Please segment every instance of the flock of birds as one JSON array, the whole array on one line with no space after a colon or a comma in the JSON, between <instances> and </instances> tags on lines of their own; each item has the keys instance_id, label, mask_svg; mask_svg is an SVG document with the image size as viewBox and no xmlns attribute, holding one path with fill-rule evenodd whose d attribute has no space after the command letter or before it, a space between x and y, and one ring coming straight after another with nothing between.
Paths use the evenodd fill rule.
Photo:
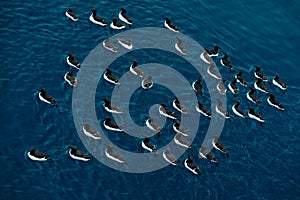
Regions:
<instances>
[{"instance_id":1,"label":"flock of birds","mask_svg":"<svg viewBox=\"0 0 300 200\"><path fill-rule=\"evenodd\" d=\"M283 111L284 107L280 102L276 100L274 94L269 94L270 92L265 83L268 79L259 66L255 66L254 76L257 80L246 94L247 99L257 105L261 103L259 99L255 94L257 90L268 94L267 103ZM173 126L173 130L177 133L174 138L174 142L184 148L191 148L191 144L187 138L190 134L188 130L181 124L176 113L172 109L168 108L166 104L162 103L159 108L159 112L161 115L174 120ZM213 59L218 57L221 49L218 45L212 49L206 49L200 55L200 59L209 65L207 69L207 73L214 78L220 80L219 84L216 87L220 94L225 95L228 88L224 85L226 80L221 77L220 73L216 70L216 66ZM133 60L129 69L131 73L142 78L141 87L146 90L151 89L154 83L150 75L146 77L143 71L139 68L137 60ZM250 118L256 120L261 123L265 122L265 118L259 114L255 112L253 107L249 108L247 115L240 106L240 101L238 100L232 107L233 113L239 117L244 118ZM123 22L119 22L117 18L113 18L109 28L116 29L123 29L132 25L132 20L126 15L126 9L122 8L117 17ZM247 81L243 76L243 72L241 69L233 78L228 85L229 90L237 97L239 90L238 83L243 87L248 87ZM126 160L117 152L111 146L107 145L104 153L107 158L120 163L126 163ZM92 157L72 146L68 146L69 150L68 152L70 157L76 160L87 161ZM52 160L49 155L31 148L27 154L30 159L36 161L43 161ZM87 123L84 123L82 127L83 133L90 138L97 140L101 140L101 135ZM48 94L42 87L39 91L38 96L41 101L52 105L57 106L58 104L54 97ZM125 130L121 127L108 116L103 123L104 128L110 131L121 132ZM189 155L184 161L184 166L193 173L197 175L201 174L200 169ZM88 19L93 23L100 26L106 26L109 24L105 20L97 15L97 10L92 8L92 13ZM207 159L218 166L217 158L210 152L207 152L205 146L202 146L199 151L199 157ZM150 116L145 123L148 128L156 132L159 138L162 129L158 123ZM175 166L179 165L177 158L172 154L171 150L168 148L163 151L163 158L170 164ZM112 105L109 99L103 99L105 110L110 113L124 113L117 105ZM112 84L119 85L119 80L109 68L102 76L105 80ZM229 156L225 146L220 142L217 136L212 139L212 144L214 148L222 152L225 156ZM173 108L183 114L187 114L188 111L185 105L181 103L176 96L172 103ZM144 138L141 145L146 150L157 154L157 147L151 142L149 138ZM204 91L201 76L191 84L196 94L202 95ZM73 54L68 54L66 61L68 65L80 70L81 66L80 62L75 58ZM195 110L207 117L211 119L211 112L199 100ZM67 72L64 76L65 81L72 87L77 87L77 80L72 72ZM218 100L218 104L215 108L216 112L225 118L230 119L230 115L222 105L222 101ZM221 65L227 67L234 74L233 64L229 61L227 54L223 52L223 56L220 60ZM182 39L177 38L177 42L174 47L179 52L183 55L187 55L187 49L184 47ZM284 91L287 89L284 83L280 80L278 74L272 79L271 83ZM164 26L175 33L179 32L177 26L171 22L169 18L165 18ZM117 48L107 38L103 42L103 47L113 52L117 52ZM120 38L118 39L119 44L127 49L132 49L133 45L132 41ZM78 16L72 11L71 7L64 14L74 22L78 21Z\"/></svg>"}]
</instances>

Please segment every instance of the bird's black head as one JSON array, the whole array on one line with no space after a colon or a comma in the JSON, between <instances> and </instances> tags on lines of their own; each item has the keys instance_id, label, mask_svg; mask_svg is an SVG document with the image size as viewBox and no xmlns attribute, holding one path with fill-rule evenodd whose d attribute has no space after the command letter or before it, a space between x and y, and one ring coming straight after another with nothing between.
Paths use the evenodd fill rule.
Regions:
<instances>
[{"instance_id":1,"label":"bird's black head","mask_svg":"<svg viewBox=\"0 0 300 200\"><path fill-rule=\"evenodd\" d=\"M122 14L125 14L126 13L126 9L124 8L119 9L121 10Z\"/></svg>"}]
</instances>

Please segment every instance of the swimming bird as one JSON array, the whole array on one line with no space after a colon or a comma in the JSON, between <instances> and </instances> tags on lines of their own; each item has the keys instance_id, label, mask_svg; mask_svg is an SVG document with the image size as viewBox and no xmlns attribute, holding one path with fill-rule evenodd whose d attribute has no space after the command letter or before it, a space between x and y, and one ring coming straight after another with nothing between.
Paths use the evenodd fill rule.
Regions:
<instances>
[{"instance_id":1,"label":"swimming bird","mask_svg":"<svg viewBox=\"0 0 300 200\"><path fill-rule=\"evenodd\" d=\"M122 111L118 106L112 105L111 104L110 100L108 99L102 99L104 103L103 105L106 111L112 113L123 113L123 109Z\"/></svg>"},{"instance_id":2,"label":"swimming bird","mask_svg":"<svg viewBox=\"0 0 300 200\"><path fill-rule=\"evenodd\" d=\"M109 159L110 159L119 163L124 163L127 161L116 151L112 149L114 148L110 145L107 145L107 148L105 150L105 156Z\"/></svg>"},{"instance_id":3,"label":"swimming bird","mask_svg":"<svg viewBox=\"0 0 300 200\"><path fill-rule=\"evenodd\" d=\"M225 66L229 68L232 73L233 71L232 69L233 67L231 63L228 59L228 56L225 52L224 55L221 59L220 61L221 65Z\"/></svg>"},{"instance_id":4,"label":"swimming bird","mask_svg":"<svg viewBox=\"0 0 300 200\"><path fill-rule=\"evenodd\" d=\"M242 76L243 72L241 69L235 76L236 80L237 78L237 82L239 82L242 86L247 87L247 83L246 79Z\"/></svg>"},{"instance_id":5,"label":"swimming bird","mask_svg":"<svg viewBox=\"0 0 300 200\"><path fill-rule=\"evenodd\" d=\"M204 106L201 102L198 101L198 103L196 107L196 111L200 113L209 118L211 118L211 114L207 108L205 107Z\"/></svg>"},{"instance_id":6,"label":"swimming bird","mask_svg":"<svg viewBox=\"0 0 300 200\"><path fill-rule=\"evenodd\" d=\"M159 124L151 117L149 117L146 121L146 125L149 129L154 131L158 133L158 137L160 136L162 128L161 130L161 128Z\"/></svg>"},{"instance_id":7,"label":"swimming bird","mask_svg":"<svg viewBox=\"0 0 300 200\"><path fill-rule=\"evenodd\" d=\"M249 118L254 119L260 122L261 126L265 121L265 118L260 115L261 114L255 113L254 108L249 108L249 110L248 114Z\"/></svg>"},{"instance_id":8,"label":"swimming bird","mask_svg":"<svg viewBox=\"0 0 300 200\"><path fill-rule=\"evenodd\" d=\"M177 115L171 110L166 108L166 104L162 103L161 105L160 103L159 112L160 114L166 117L173 119L177 119Z\"/></svg>"},{"instance_id":9,"label":"swimming bird","mask_svg":"<svg viewBox=\"0 0 300 200\"><path fill-rule=\"evenodd\" d=\"M221 77L220 73L214 68L216 67L214 63L211 63L207 69L207 73L211 76L216 79L220 79L219 80L223 78Z\"/></svg>"},{"instance_id":10,"label":"swimming bird","mask_svg":"<svg viewBox=\"0 0 300 200\"><path fill-rule=\"evenodd\" d=\"M215 49L211 49L205 48L205 49L207 53L210 57L218 56L219 55L219 51L218 53L219 49L222 49L220 47L216 45L214 48Z\"/></svg>"},{"instance_id":11,"label":"swimming bird","mask_svg":"<svg viewBox=\"0 0 300 200\"><path fill-rule=\"evenodd\" d=\"M40 152L34 149L31 149L27 154L27 155L31 160L36 161L44 161L51 160L50 156L49 156L46 154L42 152Z\"/></svg>"},{"instance_id":12,"label":"swimming bird","mask_svg":"<svg viewBox=\"0 0 300 200\"><path fill-rule=\"evenodd\" d=\"M236 84L237 80L235 77L228 85L228 87L232 93L236 96L238 93L238 86Z\"/></svg>"},{"instance_id":13,"label":"swimming bird","mask_svg":"<svg viewBox=\"0 0 300 200\"><path fill-rule=\"evenodd\" d=\"M257 80L254 84L254 88L261 91L265 93L269 93L269 90L264 83L262 79L257 79Z\"/></svg>"},{"instance_id":14,"label":"swimming bird","mask_svg":"<svg viewBox=\"0 0 300 200\"><path fill-rule=\"evenodd\" d=\"M169 148L166 148L163 152L163 158L169 163L174 166L178 166L179 163L177 159L174 154L172 154Z\"/></svg>"},{"instance_id":15,"label":"swimming bird","mask_svg":"<svg viewBox=\"0 0 300 200\"><path fill-rule=\"evenodd\" d=\"M102 26L105 26L109 23L107 22L102 18L98 16L97 15L97 9L93 8L95 9L90 10L92 11L92 13L89 18L90 21L95 24Z\"/></svg>"},{"instance_id":16,"label":"swimming bird","mask_svg":"<svg viewBox=\"0 0 300 200\"><path fill-rule=\"evenodd\" d=\"M144 72L139 68L137 66L138 62L136 60L132 60L132 63L130 67L130 72L131 72L135 75L140 76L138 77L143 77L144 76Z\"/></svg>"},{"instance_id":17,"label":"swimming bird","mask_svg":"<svg viewBox=\"0 0 300 200\"><path fill-rule=\"evenodd\" d=\"M173 107L177 110L183 114L187 114L188 112L186 106L180 102L179 101L177 97L175 97L175 99L172 103Z\"/></svg>"},{"instance_id":18,"label":"swimming bird","mask_svg":"<svg viewBox=\"0 0 300 200\"><path fill-rule=\"evenodd\" d=\"M261 67L259 66L255 66L256 69L255 70L254 74L257 79L260 79L266 82L267 81L268 81L267 77L266 76L262 71L261 73Z\"/></svg>"},{"instance_id":19,"label":"swimming bird","mask_svg":"<svg viewBox=\"0 0 300 200\"><path fill-rule=\"evenodd\" d=\"M111 70L110 69L106 69L106 71L103 76L104 76L104 79L109 82L117 85L120 85L119 79L114 75L113 75Z\"/></svg>"},{"instance_id":20,"label":"swimming bird","mask_svg":"<svg viewBox=\"0 0 300 200\"><path fill-rule=\"evenodd\" d=\"M72 72L66 72L65 76L64 74L64 79L70 86L75 87L77 86L77 80L75 76L74 77Z\"/></svg>"},{"instance_id":21,"label":"swimming bird","mask_svg":"<svg viewBox=\"0 0 300 200\"><path fill-rule=\"evenodd\" d=\"M177 134L176 134L174 138L174 142L180 146L187 148L192 148L189 146L191 146L190 142L180 133L179 133Z\"/></svg>"},{"instance_id":22,"label":"swimming bird","mask_svg":"<svg viewBox=\"0 0 300 200\"><path fill-rule=\"evenodd\" d=\"M201 172L199 168L193 160L191 156L188 156L188 158L184 160L184 166L190 171L196 175L201 175Z\"/></svg>"},{"instance_id":23,"label":"swimming bird","mask_svg":"<svg viewBox=\"0 0 300 200\"><path fill-rule=\"evenodd\" d=\"M268 104L280 110L284 110L284 106L277 100L276 100L274 95L272 94L270 94L270 95L267 99Z\"/></svg>"},{"instance_id":24,"label":"swimming bird","mask_svg":"<svg viewBox=\"0 0 300 200\"><path fill-rule=\"evenodd\" d=\"M200 59L206 63L208 64L212 64L213 62L212 58L210 57L206 51L204 51L204 52L200 54Z\"/></svg>"},{"instance_id":25,"label":"swimming bird","mask_svg":"<svg viewBox=\"0 0 300 200\"><path fill-rule=\"evenodd\" d=\"M165 17L165 19L164 26L170 30L176 33L180 32L179 31L178 27L176 27L176 25L172 23L170 19Z\"/></svg>"},{"instance_id":26,"label":"swimming bird","mask_svg":"<svg viewBox=\"0 0 300 200\"><path fill-rule=\"evenodd\" d=\"M89 125L90 124L86 122L83 124L83 128L82 128L85 135L92 138L97 140L101 139L101 137L99 133Z\"/></svg>"},{"instance_id":27,"label":"swimming bird","mask_svg":"<svg viewBox=\"0 0 300 200\"><path fill-rule=\"evenodd\" d=\"M260 104L261 103L258 98L254 95L255 89L254 88L250 88L250 92L249 90L246 95L247 99L256 104Z\"/></svg>"},{"instance_id":28,"label":"swimming bird","mask_svg":"<svg viewBox=\"0 0 300 200\"><path fill-rule=\"evenodd\" d=\"M46 90L44 88L40 88L39 90L38 88L39 93L38 95L40 100L51 105L58 106L58 103L57 102L51 95L47 94Z\"/></svg>"},{"instance_id":29,"label":"swimming bird","mask_svg":"<svg viewBox=\"0 0 300 200\"><path fill-rule=\"evenodd\" d=\"M144 138L144 140L142 142L142 146L144 149L154 153L157 154L157 149L155 145L151 143L149 138Z\"/></svg>"},{"instance_id":30,"label":"swimming bird","mask_svg":"<svg viewBox=\"0 0 300 200\"><path fill-rule=\"evenodd\" d=\"M102 44L104 48L105 48L115 53L118 51L116 47L113 45L115 44L109 41L109 37L107 37L103 42Z\"/></svg>"},{"instance_id":31,"label":"swimming bird","mask_svg":"<svg viewBox=\"0 0 300 200\"><path fill-rule=\"evenodd\" d=\"M230 114L225 110L227 109L224 109L222 105L222 101L218 99L217 100L218 105L215 107L216 112L220 114L222 116L226 118L224 119L230 119Z\"/></svg>"},{"instance_id":32,"label":"swimming bird","mask_svg":"<svg viewBox=\"0 0 300 200\"><path fill-rule=\"evenodd\" d=\"M123 128L118 126L117 123L112 121L110 117L106 117L106 119L105 119L103 124L106 129L108 130L122 132L123 130Z\"/></svg>"},{"instance_id":33,"label":"swimming bird","mask_svg":"<svg viewBox=\"0 0 300 200\"><path fill-rule=\"evenodd\" d=\"M183 43L183 40L179 38L177 38L177 43L175 45L175 49L183 55L187 55L187 49L184 47L182 43Z\"/></svg>"},{"instance_id":34,"label":"swimming bird","mask_svg":"<svg viewBox=\"0 0 300 200\"><path fill-rule=\"evenodd\" d=\"M88 155L81 151L76 149L76 147L71 146L67 146L70 148L69 151L69 156L74 159L76 160L85 161L89 161L91 158L92 157Z\"/></svg>"},{"instance_id":35,"label":"swimming bird","mask_svg":"<svg viewBox=\"0 0 300 200\"><path fill-rule=\"evenodd\" d=\"M120 45L129 50L131 50L133 48L133 44L132 40L127 40L119 37L118 39L117 37L117 41L118 41Z\"/></svg>"},{"instance_id":36,"label":"swimming bird","mask_svg":"<svg viewBox=\"0 0 300 200\"><path fill-rule=\"evenodd\" d=\"M224 78L221 83L220 81L217 85L217 90L218 90L220 94L225 95L227 90L227 89L224 84L226 80Z\"/></svg>"},{"instance_id":37,"label":"swimming bird","mask_svg":"<svg viewBox=\"0 0 300 200\"><path fill-rule=\"evenodd\" d=\"M118 29L116 30L124 29L126 27L124 23L117 22L119 21L115 18L113 18L111 23L110 26L112 29Z\"/></svg>"},{"instance_id":38,"label":"swimming bird","mask_svg":"<svg viewBox=\"0 0 300 200\"><path fill-rule=\"evenodd\" d=\"M81 65L78 61L74 56L73 54L67 54L67 58L66 61L67 59L67 64L70 66L80 70L81 66Z\"/></svg>"},{"instance_id":39,"label":"swimming bird","mask_svg":"<svg viewBox=\"0 0 300 200\"><path fill-rule=\"evenodd\" d=\"M276 76L273 78L272 83L276 86L280 88L280 89L285 91L287 88L285 84L279 79L279 75L277 73Z\"/></svg>"},{"instance_id":40,"label":"swimming bird","mask_svg":"<svg viewBox=\"0 0 300 200\"><path fill-rule=\"evenodd\" d=\"M173 130L178 133L180 133L184 136L189 136L190 134L186 128L182 125L180 123L178 120L176 120L173 125Z\"/></svg>"},{"instance_id":41,"label":"swimming bird","mask_svg":"<svg viewBox=\"0 0 300 200\"><path fill-rule=\"evenodd\" d=\"M202 158L208 159L208 160L217 166L218 166L218 162L214 155L210 152L206 152L206 148L205 146L201 146L200 150L199 151L199 157Z\"/></svg>"},{"instance_id":42,"label":"swimming bird","mask_svg":"<svg viewBox=\"0 0 300 200\"><path fill-rule=\"evenodd\" d=\"M198 94L202 95L203 91L203 87L201 83L202 81L202 79L200 75L197 80L192 83L192 87L194 91Z\"/></svg>"},{"instance_id":43,"label":"swimming bird","mask_svg":"<svg viewBox=\"0 0 300 200\"><path fill-rule=\"evenodd\" d=\"M72 7L69 7L65 13L65 15L73 21L75 22L78 21L78 18L76 14L72 11Z\"/></svg>"},{"instance_id":44,"label":"swimming bird","mask_svg":"<svg viewBox=\"0 0 300 200\"><path fill-rule=\"evenodd\" d=\"M126 13L127 12L125 8L121 8L120 10L121 10L119 14L118 15L119 19L127 24L132 25L132 21L128 16Z\"/></svg>"},{"instance_id":45,"label":"swimming bird","mask_svg":"<svg viewBox=\"0 0 300 200\"><path fill-rule=\"evenodd\" d=\"M240 102L238 99L237 101L232 107L233 112L238 116L244 118L246 117L246 115L243 110L238 106L240 106Z\"/></svg>"},{"instance_id":46,"label":"swimming bird","mask_svg":"<svg viewBox=\"0 0 300 200\"><path fill-rule=\"evenodd\" d=\"M141 85L143 89L148 89L152 88L153 85L152 76L149 75L148 77L142 80L142 84Z\"/></svg>"},{"instance_id":47,"label":"swimming bird","mask_svg":"<svg viewBox=\"0 0 300 200\"><path fill-rule=\"evenodd\" d=\"M227 150L224 144L219 141L219 137L217 136L216 135L212 141L212 143L213 147L221 152L227 157L229 157L228 151Z\"/></svg>"}]
</instances>

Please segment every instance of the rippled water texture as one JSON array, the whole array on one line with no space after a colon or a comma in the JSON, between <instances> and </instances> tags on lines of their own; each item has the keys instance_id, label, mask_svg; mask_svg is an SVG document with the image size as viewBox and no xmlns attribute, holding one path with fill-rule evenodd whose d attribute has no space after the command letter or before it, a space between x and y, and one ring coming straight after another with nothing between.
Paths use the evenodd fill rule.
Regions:
<instances>
[{"instance_id":1,"label":"rippled water texture","mask_svg":"<svg viewBox=\"0 0 300 200\"><path fill-rule=\"evenodd\" d=\"M300 17L300 1L272 1L266 2L258 0L223 1L164 1L119 1L115 3L108 1L41 1L6 1L0 1L0 48L0 85L1 89L0 104L1 151L0 156L0 199L234 199L296 199L300 197L299 157L299 118L298 109L300 105L299 70L298 60ZM66 145L73 145L86 152L78 136L73 122L71 105L72 89L63 82L63 74L70 69L65 62L66 53L73 52L81 63L92 49L98 45L103 39L112 34L109 30L98 27L89 23L90 9L95 8L108 21L117 14L119 8L126 7L134 23L133 28L149 26L163 27L163 18L168 17L178 26L181 32L191 37L205 47L211 47L218 44L226 51L236 70L243 69L250 84L254 84L253 65L261 65L265 73L271 77L277 72L288 87L288 91L284 94L275 87L267 85L286 108L287 112L281 112L266 104L266 95L256 92L264 105L258 111L267 118L263 127L251 120L245 120L235 117L226 123L220 140L228 147L230 158L224 158L219 152L213 151L220 163L218 167L214 166L206 160L197 159L197 152L209 123L207 119L201 118L198 134L190 149L180 159L180 163L191 154L203 173L198 179L184 168L169 166L161 170L144 174L135 174L123 173L109 168L94 159L87 163L73 161L67 154ZM190 83L199 76L188 70L185 63L180 59L167 54L150 51L130 54L119 59L111 66L118 76L127 71L131 59L136 59L142 64L154 61L180 70ZM141 91L136 91L132 97L131 115L134 121L140 124L147 118L147 107L143 107L140 97ZM100 102L102 96L110 97L112 86L103 81L99 83L96 98L96 107L99 120L106 114ZM56 162L37 163L29 161L25 155L26 151L33 147L50 154ZM59 107L55 108L38 102L36 96L37 88L43 87L58 100ZM126 149L138 152L143 152L138 138L130 140L125 137L114 138L116 143ZM146 100L145 103L153 104L163 100L170 104L167 90L163 89L156 91L149 91L148 95L157 101ZM70 22L64 15L65 10L70 5L77 14L82 24ZM239 97L244 108L251 106L245 97L247 89L240 87ZM153 138L153 142L163 144L165 140L172 138L170 127L166 127L166 137L161 139ZM223 76L229 81L234 76L229 71L216 62ZM236 98L228 92L227 96L229 113L233 114L230 108ZM208 95L204 94L202 101L209 107Z\"/></svg>"}]
</instances>

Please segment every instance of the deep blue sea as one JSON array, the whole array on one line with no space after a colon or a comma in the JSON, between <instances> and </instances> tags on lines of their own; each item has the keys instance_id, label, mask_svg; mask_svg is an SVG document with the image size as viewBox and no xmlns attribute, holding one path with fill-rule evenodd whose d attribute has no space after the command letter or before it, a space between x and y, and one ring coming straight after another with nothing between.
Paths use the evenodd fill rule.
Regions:
<instances>
[{"instance_id":1,"label":"deep blue sea","mask_svg":"<svg viewBox=\"0 0 300 200\"><path fill-rule=\"evenodd\" d=\"M300 2L295 0L286 1L282 0L269 1L253 0L225 1L217 0L213 1L199 0L182 1L178 0L166 1L153 0L115 1L85 1L75 0L69 1L17 0L13 1L3 0L0 4L0 92L0 109L1 113L0 124L1 135L0 172L0 199L168 199L300 199L300 138L299 111L300 103L299 68L300 28ZM244 120L234 116L230 108L236 98L228 92L227 97L228 109L233 118L226 123L220 139L227 147L230 157L225 159L218 151L212 150L219 161L218 168L205 160L196 158L203 135L199 134L192 144L192 150L188 150L179 160L182 161L191 154L203 173L199 178L183 168L169 166L158 171L142 174L125 173L109 168L93 158L88 162L74 161L68 156L66 146L73 145L88 153L77 134L72 117L72 88L64 83L63 76L67 70L77 71L66 64L66 54L72 52L80 62L104 39L112 34L109 28L104 29L92 24L88 20L91 8L97 8L99 14L109 21L112 17L116 17L121 7L126 8L134 23L130 29L145 27L163 27L164 17L168 17L179 27L180 31L195 40L204 47L212 47L217 44L227 53L236 70L243 69L245 78L253 85L253 65L260 65L270 79L277 73L289 88L285 94L274 86L267 84L271 91L286 108L286 112L282 112L266 104L267 95L256 92L264 105L257 110L266 118L266 123L262 126L252 120ZM134 58L143 63L155 61L176 68L176 59L167 54L161 53L157 55L153 52L137 53ZM36 96L37 88L45 87L49 93L57 99L60 107L54 107L38 102ZM34 162L27 159L26 152L33 147L50 155L57 162ZM118 60L113 68L118 76L129 68L131 56ZM120 139L115 143L133 151L141 152L140 145L140 139L133 140L127 147ZM64 13L70 5L77 14L82 24L75 23L66 18ZM241 87L238 97L247 109L251 104L245 97L247 89ZM151 91L151 99L166 101L163 90ZM139 112L147 113L145 108L138 107L130 113L138 124ZM231 80L233 74L217 64L223 76ZM191 83L198 77L185 70L185 75ZM109 96L110 90L104 90L99 87L97 93ZM98 104L98 118L104 112L102 106ZM209 120L202 120L202 127L208 126ZM135 93L131 100L136 101L141 97Z\"/></svg>"}]
</instances>

